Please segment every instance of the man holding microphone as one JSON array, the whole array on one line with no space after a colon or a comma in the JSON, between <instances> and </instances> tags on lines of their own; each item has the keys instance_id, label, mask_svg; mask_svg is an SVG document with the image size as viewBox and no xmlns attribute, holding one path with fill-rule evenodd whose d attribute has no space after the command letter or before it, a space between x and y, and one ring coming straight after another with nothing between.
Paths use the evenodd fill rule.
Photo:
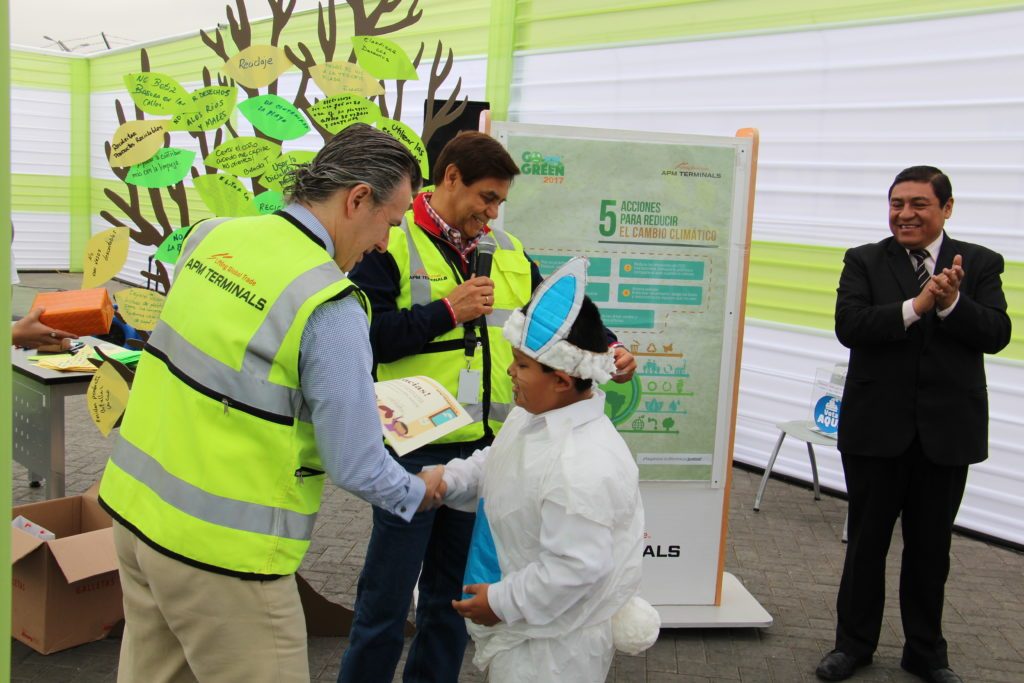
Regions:
<instances>
[{"instance_id":1,"label":"man holding microphone","mask_svg":"<svg viewBox=\"0 0 1024 683\"><path fill-rule=\"evenodd\" d=\"M427 375L444 384L477 421L403 457L400 462L411 472L465 457L490 444L513 405L507 370L513 356L501 330L510 313L526 304L542 277L517 238L491 227L519 169L499 142L484 133L462 132L444 147L434 166L435 190L417 196L402 225L391 230L387 253L369 254L351 276L370 299L373 314L370 333L378 381L413 375ZM373 529L358 587L350 644L343 657L339 682L391 681L404 645L404 624L418 575L417 631L411 645L403 675L404 681L457 681L468 637L463 618L452 609L451 601L459 597L475 515L444 507L417 513L408 525L386 510L373 508ZM608 333L616 352L617 381L628 381L637 367L632 355Z\"/></svg>"}]
</instances>

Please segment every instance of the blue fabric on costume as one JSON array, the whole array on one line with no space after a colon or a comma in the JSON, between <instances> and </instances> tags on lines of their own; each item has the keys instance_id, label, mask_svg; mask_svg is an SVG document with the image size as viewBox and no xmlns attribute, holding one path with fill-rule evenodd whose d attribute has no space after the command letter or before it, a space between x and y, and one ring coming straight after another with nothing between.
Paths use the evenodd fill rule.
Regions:
<instances>
[{"instance_id":1,"label":"blue fabric on costume","mask_svg":"<svg viewBox=\"0 0 1024 683\"><path fill-rule=\"evenodd\" d=\"M464 585L483 583L491 584L500 581L502 577L496 549L487 517L484 508L484 498L479 498L476 515L464 577ZM462 597L466 599L473 598L471 594L464 593Z\"/></svg>"},{"instance_id":2,"label":"blue fabric on costume","mask_svg":"<svg viewBox=\"0 0 1024 683\"><path fill-rule=\"evenodd\" d=\"M578 284L575 276L569 275L557 279L545 292L532 308L526 334L525 345L530 351L537 352L549 342L559 331L563 327L568 316L573 307Z\"/></svg>"}]
</instances>

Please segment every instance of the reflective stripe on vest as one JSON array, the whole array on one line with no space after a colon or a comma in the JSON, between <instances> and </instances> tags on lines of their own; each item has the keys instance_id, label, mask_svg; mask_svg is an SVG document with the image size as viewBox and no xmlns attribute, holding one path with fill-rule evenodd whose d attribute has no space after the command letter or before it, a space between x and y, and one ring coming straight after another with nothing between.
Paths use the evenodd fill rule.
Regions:
<instances>
[{"instance_id":1,"label":"reflective stripe on vest","mask_svg":"<svg viewBox=\"0 0 1024 683\"><path fill-rule=\"evenodd\" d=\"M236 371L196 347L182 337L166 323L159 322L147 343L150 348L190 378L201 378L201 383L216 393L257 409L285 417L292 417L296 414L303 399L299 390L268 383L263 378Z\"/></svg>"},{"instance_id":2,"label":"reflective stripe on vest","mask_svg":"<svg viewBox=\"0 0 1024 683\"><path fill-rule=\"evenodd\" d=\"M193 227L189 232L186 237L185 243L181 249L177 263L185 264L188 261L195 249L205 236L209 234L215 227L230 219L228 218L215 218L202 221Z\"/></svg>"},{"instance_id":3,"label":"reflective stripe on vest","mask_svg":"<svg viewBox=\"0 0 1024 683\"><path fill-rule=\"evenodd\" d=\"M399 303L400 307L431 304L435 297L424 258L412 230L422 230L412 222L407 212L400 227L405 239L403 246L407 255L407 264L408 301ZM431 375L430 364L455 362L460 367L465 367L464 340L458 337L462 332L462 325L436 339L428 343L416 357L421 358L422 373ZM508 382L505 373L507 363L511 361L510 353L498 353L492 348L490 361L492 365L490 376L491 387L488 419L493 429L505 420L514 405L511 401L494 399L511 397L510 390L501 389L496 391L494 382ZM500 305L484 318L491 344L504 344L501 329L517 307L500 307L507 297L498 297ZM474 440L483 434L483 425L477 424L462 428L453 434L440 439L438 443L462 440ZM513 239L505 231L493 230L489 233L500 249L507 253L520 251ZM378 365L378 377L382 379L389 377L393 367L402 366L402 370L393 370L400 375L408 374L411 356L399 361ZM466 409L478 424L483 418L483 404L466 404ZM525 305L531 292L527 289L519 293L509 292L513 300L523 298L519 305ZM450 362L444 354L450 354L454 359ZM470 433L475 429L480 433L475 437ZM457 387L450 385L449 390L456 391ZM475 358L472 367L478 367ZM411 277L421 273L424 277Z\"/></svg>"},{"instance_id":4,"label":"reflective stripe on vest","mask_svg":"<svg viewBox=\"0 0 1024 683\"><path fill-rule=\"evenodd\" d=\"M146 346L113 455L99 492L105 507L141 536L170 555L250 579L294 573L308 548L324 479L309 413L299 385L298 364L302 330L309 315L322 303L358 291L321 247L282 216L239 218L219 232L206 220L186 242L188 263L214 264L254 286L259 282L270 305L264 310L236 293L227 300L207 298L205 281L212 282L200 265L180 271L159 322ZM262 240L245 240L254 231L264 231ZM292 258L278 263L278 253L289 253ZM233 259L227 267L215 257Z\"/></svg>"},{"instance_id":5,"label":"reflective stripe on vest","mask_svg":"<svg viewBox=\"0 0 1024 683\"><path fill-rule=\"evenodd\" d=\"M408 247L409 261L409 272L425 271L425 265L421 255L411 235L406 215L402 221L400 226L405 235ZM426 279L410 280L410 294L413 305L426 305L432 302L430 282ZM505 231L491 229L489 234L493 236L497 244L503 249L514 250L515 246ZM504 319L510 315L512 311L508 311Z\"/></svg>"},{"instance_id":6,"label":"reflective stripe on vest","mask_svg":"<svg viewBox=\"0 0 1024 683\"><path fill-rule=\"evenodd\" d=\"M211 494L171 474L156 460L124 439L118 439L111 458L112 462L134 478L144 483L166 502L177 509L210 523L242 531L258 533L295 540L310 540L315 522L316 514L305 515L294 511L231 499Z\"/></svg>"},{"instance_id":7,"label":"reflective stripe on vest","mask_svg":"<svg viewBox=\"0 0 1024 683\"><path fill-rule=\"evenodd\" d=\"M506 420L514 405L509 403L495 403L491 402L490 408L489 419L502 423ZM464 407L470 416L476 421L482 420L483 416L483 404L471 404Z\"/></svg>"},{"instance_id":8,"label":"reflective stripe on vest","mask_svg":"<svg viewBox=\"0 0 1024 683\"><path fill-rule=\"evenodd\" d=\"M330 285L338 280L339 269L334 262L328 262L300 275L290 284L274 303L259 329L249 342L246 352L243 369L259 376L267 376L284 337L293 322L295 311L314 293Z\"/></svg>"}]
</instances>

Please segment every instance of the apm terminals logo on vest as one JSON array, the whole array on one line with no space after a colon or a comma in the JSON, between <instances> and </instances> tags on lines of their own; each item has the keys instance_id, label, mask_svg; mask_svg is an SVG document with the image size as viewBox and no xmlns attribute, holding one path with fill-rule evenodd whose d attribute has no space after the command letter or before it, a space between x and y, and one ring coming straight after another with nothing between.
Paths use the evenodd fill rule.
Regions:
<instances>
[{"instance_id":1,"label":"apm terminals logo on vest","mask_svg":"<svg viewBox=\"0 0 1024 683\"><path fill-rule=\"evenodd\" d=\"M521 172L526 175L543 177L543 183L552 183L559 184L564 181L565 173L565 166L561 156L546 154L542 152L527 151L522 154Z\"/></svg>"},{"instance_id":2,"label":"apm terminals logo on vest","mask_svg":"<svg viewBox=\"0 0 1024 683\"><path fill-rule=\"evenodd\" d=\"M259 311L263 311L267 304L266 298L260 296L254 291L256 280L227 262L234 257L231 253L222 252L208 256L206 260L214 263L203 263L200 259L193 256L184 264L184 269L193 273L206 282L215 286L233 295Z\"/></svg>"},{"instance_id":3,"label":"apm terminals logo on vest","mask_svg":"<svg viewBox=\"0 0 1024 683\"><path fill-rule=\"evenodd\" d=\"M430 282L439 282L444 281L448 278L445 274L435 275L430 274L423 268L418 268L410 274L410 280L426 280Z\"/></svg>"}]
</instances>

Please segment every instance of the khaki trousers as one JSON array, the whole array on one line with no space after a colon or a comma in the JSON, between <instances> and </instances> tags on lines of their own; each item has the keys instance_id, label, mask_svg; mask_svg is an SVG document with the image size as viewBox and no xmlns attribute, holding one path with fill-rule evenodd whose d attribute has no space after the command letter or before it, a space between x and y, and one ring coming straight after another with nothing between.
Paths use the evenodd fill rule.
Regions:
<instances>
[{"instance_id":1,"label":"khaki trousers","mask_svg":"<svg viewBox=\"0 0 1024 683\"><path fill-rule=\"evenodd\" d=\"M202 683L309 682L305 620L294 575L268 581L248 581L195 568L153 550L123 526L114 521L114 538L119 560L126 623L120 653L118 683L171 683L198 681Z\"/></svg>"}]
</instances>

